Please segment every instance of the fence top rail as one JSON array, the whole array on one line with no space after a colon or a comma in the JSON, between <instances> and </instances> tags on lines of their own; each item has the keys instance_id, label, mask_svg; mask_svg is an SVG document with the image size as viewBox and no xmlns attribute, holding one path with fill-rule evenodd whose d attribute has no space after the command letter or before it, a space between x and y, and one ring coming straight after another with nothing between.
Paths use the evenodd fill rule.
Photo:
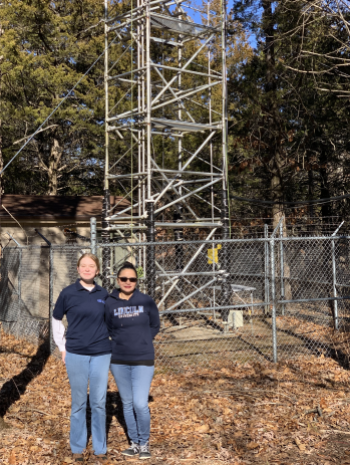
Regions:
<instances>
[{"instance_id":1,"label":"fence top rail","mask_svg":"<svg viewBox=\"0 0 350 465\"><path fill-rule=\"evenodd\" d=\"M47 245L19 245L21 244L14 246L7 246L3 247L1 252L0 255L8 250L24 250L41 249L45 248L48 249L51 247Z\"/></svg>"},{"instance_id":2,"label":"fence top rail","mask_svg":"<svg viewBox=\"0 0 350 465\"><path fill-rule=\"evenodd\" d=\"M186 241L188 240L180 241L182 245L193 244L193 245L206 243L209 244L236 243L250 243L259 242L264 243L268 242L269 243L272 241L277 242L281 241L285 242L292 241L302 241L309 240L307 241L329 240L327 241L350 239L350 236L346 236L327 236L317 237L313 236L307 237L287 237L271 238L229 239L220 239L200 240ZM179 245L179 241L157 241L155 242L140 242L118 243L98 243L97 246L102 248L109 247L113 247L120 246L124 247L129 246L129 247L155 245L155 246L168 245ZM85 248L83 247L72 246L78 248ZM58 246L59 248L63 246Z\"/></svg>"},{"instance_id":3,"label":"fence top rail","mask_svg":"<svg viewBox=\"0 0 350 465\"><path fill-rule=\"evenodd\" d=\"M193 245L206 243L209 244L236 243L262 243L298 241L324 241L349 240L350 236L345 235L337 236L330 236L317 236L295 237L252 238L234 239L218 239L185 241L181 241L182 245ZM51 246L45 245L26 245L12 246L3 248L3 252L6 250L15 250L19 249L24 250L40 249L45 248L50 248L54 250L64 249L73 250L82 250L91 248L90 244L51 244ZM127 247L146 246L151 245L155 246L168 245L179 245L179 241L158 241L154 242L142 242L110 243L97 243L97 247L101 248L120 247Z\"/></svg>"}]
</instances>

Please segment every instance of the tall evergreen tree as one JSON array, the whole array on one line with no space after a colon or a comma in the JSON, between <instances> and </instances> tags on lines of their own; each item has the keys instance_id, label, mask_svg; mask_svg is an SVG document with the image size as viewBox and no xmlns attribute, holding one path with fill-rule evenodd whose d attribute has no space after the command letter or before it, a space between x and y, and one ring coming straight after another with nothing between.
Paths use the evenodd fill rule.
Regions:
<instances>
[{"instance_id":1,"label":"tall evergreen tree","mask_svg":"<svg viewBox=\"0 0 350 465\"><path fill-rule=\"evenodd\" d=\"M280 202L271 210L275 225L279 217L278 211L291 211L284 208L284 202L302 201L338 195L345 191L344 178L340 180L339 173L346 174L349 149L346 134L348 130L349 112L348 103L331 92L322 92L318 81L309 69L317 71L324 69L324 56L333 52L340 37L322 36L323 28L332 28L332 18L323 17L321 12L317 21L304 22L303 36L297 32L307 4L302 1L286 1L274 3L274 9L269 1L263 0L262 5L262 17L253 16L252 3L236 3L235 16L246 25L253 25L258 33L258 46L254 57L250 62L241 64L240 77L231 81L230 96L235 103L232 115L234 122L231 137L234 142L231 154L232 170L232 186L234 191L247 197L262 198ZM323 72L322 77L324 86L336 88L343 77ZM322 215L327 216L335 212L334 207L325 203L321 208ZM315 53L301 60L300 53L308 47ZM301 215L307 211L304 207L297 207L293 214ZM312 215L319 211L319 207L310 207L307 212ZM305 36L315 38L306 41ZM272 214L269 208L265 214ZM295 69L298 62L300 70ZM251 207L254 213L258 210ZM256 11L259 5L255 3Z\"/></svg>"},{"instance_id":2,"label":"tall evergreen tree","mask_svg":"<svg viewBox=\"0 0 350 465\"><path fill-rule=\"evenodd\" d=\"M101 4L88 0L83 3L77 1L21 0L9 1L5 0L0 8L0 20L3 30L0 41L2 60L0 64L2 99L0 109L2 148L5 162L10 159L26 138L34 132L103 50L103 37L101 28L88 28L99 22L103 13ZM94 183L94 178L100 178L99 160L103 152L101 148L103 141L103 87L101 83L101 66L95 68L53 116L43 131L39 133L7 171L4 180L5 191L55 195L59 193L78 193L100 190L100 182Z\"/></svg>"}]
</instances>

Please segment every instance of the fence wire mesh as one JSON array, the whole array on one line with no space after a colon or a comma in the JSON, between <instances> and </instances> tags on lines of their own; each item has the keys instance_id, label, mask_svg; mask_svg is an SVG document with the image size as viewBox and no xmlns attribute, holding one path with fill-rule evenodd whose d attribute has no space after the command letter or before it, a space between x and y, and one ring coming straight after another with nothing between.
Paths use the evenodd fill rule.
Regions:
<instances>
[{"instance_id":1,"label":"fence wire mesh","mask_svg":"<svg viewBox=\"0 0 350 465\"><path fill-rule=\"evenodd\" d=\"M33 340L37 340L48 335L49 325L48 326L49 312L49 247L8 247L2 250L0 261L0 321L4 329L19 337L24 337Z\"/></svg>"},{"instance_id":2,"label":"fence wire mesh","mask_svg":"<svg viewBox=\"0 0 350 465\"><path fill-rule=\"evenodd\" d=\"M334 329L343 332L347 330L349 311L349 238L320 237L308 239L283 240L269 246L275 247L276 261L276 304L278 339L278 359L288 358L302 354L311 353L329 355L334 351L333 339Z\"/></svg>"},{"instance_id":3,"label":"fence wire mesh","mask_svg":"<svg viewBox=\"0 0 350 465\"><path fill-rule=\"evenodd\" d=\"M157 366L169 369L180 369L191 364L212 366L232 361L244 362L258 359L272 361L313 354L330 355L334 349L332 342L334 334L346 331L349 319L349 237L283 237L282 229L276 237L270 234L267 238L174 242L97 244L97 255L109 261L108 276L110 287L114 287L116 272L125 259L135 263L139 277L139 287L142 292L149 291L152 267L148 260L150 247L154 253L155 281L151 292L160 310L161 330L155 340ZM0 319L4 329L20 337L36 339L49 336L50 316L60 291L77 279L76 263L80 255L91 250L89 245L66 245L7 247L2 250L0 262ZM229 290L229 299L225 293L225 288Z\"/></svg>"}]
</instances>

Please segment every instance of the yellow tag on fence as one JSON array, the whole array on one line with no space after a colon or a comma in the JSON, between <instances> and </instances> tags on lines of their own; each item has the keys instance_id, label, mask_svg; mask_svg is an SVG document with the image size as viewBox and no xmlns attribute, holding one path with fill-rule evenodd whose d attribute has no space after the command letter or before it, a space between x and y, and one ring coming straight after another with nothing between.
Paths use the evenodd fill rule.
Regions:
<instances>
[{"instance_id":1,"label":"yellow tag on fence","mask_svg":"<svg viewBox=\"0 0 350 465\"><path fill-rule=\"evenodd\" d=\"M222 247L221 243L216 246L218 247L213 247L207 250L208 262L208 264L218 263L218 252Z\"/></svg>"}]
</instances>

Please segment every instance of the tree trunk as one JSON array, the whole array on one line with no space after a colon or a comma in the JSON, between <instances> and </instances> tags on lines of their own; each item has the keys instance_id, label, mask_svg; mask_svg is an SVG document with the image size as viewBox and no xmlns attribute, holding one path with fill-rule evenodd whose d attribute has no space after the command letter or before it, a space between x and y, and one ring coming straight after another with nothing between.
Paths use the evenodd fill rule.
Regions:
<instances>
[{"instance_id":1,"label":"tree trunk","mask_svg":"<svg viewBox=\"0 0 350 465\"><path fill-rule=\"evenodd\" d=\"M273 229L276 228L284 212L283 209L283 202L282 204L283 197L282 180L279 173L280 173L281 169L280 163L280 159L279 155L275 153L273 156L272 161L273 165L272 170L272 175L271 179L270 184L271 197L274 202L280 202L274 204L272 208L273 220Z\"/></svg>"},{"instance_id":2,"label":"tree trunk","mask_svg":"<svg viewBox=\"0 0 350 465\"><path fill-rule=\"evenodd\" d=\"M284 210L282 201L283 199L283 195L282 180L280 175L281 171L281 160L278 152L273 159L274 165L273 170L273 174L271 178L270 186L272 197L274 201L281 201L278 203L274 204L272 209L273 217L273 230L275 230L284 214ZM288 264L288 248L286 247L287 243L282 243L283 253L283 267L280 260L281 246L281 242L276 243L276 251L275 260L276 258L275 269L279 269L280 279L283 280L284 288L284 292L282 296L282 287L281 290L281 297L285 300L292 300L292 290L290 282L290 268ZM282 220L282 236L287 237L286 219ZM276 237L280 237L280 229L276 233ZM287 309L289 304L285 304L285 312ZM282 285L282 281L280 281L280 285Z\"/></svg>"},{"instance_id":3,"label":"tree trunk","mask_svg":"<svg viewBox=\"0 0 350 465\"><path fill-rule=\"evenodd\" d=\"M265 39L265 57L267 68L266 73L266 77L265 92L275 91L276 87L275 82L275 61L274 38L274 20L272 10L272 0L263 0L262 4L263 8L263 27Z\"/></svg>"},{"instance_id":4,"label":"tree trunk","mask_svg":"<svg viewBox=\"0 0 350 465\"><path fill-rule=\"evenodd\" d=\"M320 156L320 195L321 199L330 197L329 185L327 165L327 155L323 149ZM325 232L328 230L327 224L327 220L324 220L331 216L331 207L330 203L326 203L321 205L321 210Z\"/></svg>"},{"instance_id":5,"label":"tree trunk","mask_svg":"<svg viewBox=\"0 0 350 465\"><path fill-rule=\"evenodd\" d=\"M263 8L263 28L265 39L265 46L266 76L265 91L267 99L270 116L267 121L269 135L267 139L271 171L270 187L272 200L281 202L273 205L272 211L273 217L273 229L277 226L283 214L283 194L281 173L282 171L282 164L280 150L279 134L275 134L279 131L279 117L276 99L276 79L275 60L274 37L274 15L272 9L272 0L263 0L262 4Z\"/></svg>"},{"instance_id":6,"label":"tree trunk","mask_svg":"<svg viewBox=\"0 0 350 465\"><path fill-rule=\"evenodd\" d=\"M310 160L309 161L308 180L308 194L309 200L313 200L314 194L314 175ZM308 207L309 219L311 219L310 223L308 227L309 232L311 235L314 231L313 219L314 217L314 205L310 203Z\"/></svg>"},{"instance_id":7,"label":"tree trunk","mask_svg":"<svg viewBox=\"0 0 350 465\"><path fill-rule=\"evenodd\" d=\"M0 172L1 172L4 166L2 150L2 121L0 118ZM1 198L1 197L4 193L3 185L2 181L3 175L0 175L0 200ZM1 88L0 89L0 102L1 100ZM1 80L1 76L0 78ZM1 83L0 85L1 86Z\"/></svg>"},{"instance_id":8,"label":"tree trunk","mask_svg":"<svg viewBox=\"0 0 350 465\"><path fill-rule=\"evenodd\" d=\"M314 179L313 170L311 166L310 165L308 172L308 190L309 200L313 200L314 190ZM312 219L314 216L314 208L313 204L309 204L309 215Z\"/></svg>"},{"instance_id":9,"label":"tree trunk","mask_svg":"<svg viewBox=\"0 0 350 465\"><path fill-rule=\"evenodd\" d=\"M272 200L276 201L281 199L280 190L280 181L279 177L274 174L271 179L270 187L272 195ZM274 230L277 226L283 214L283 209L281 204L275 203L272 208L272 226Z\"/></svg>"},{"instance_id":10,"label":"tree trunk","mask_svg":"<svg viewBox=\"0 0 350 465\"><path fill-rule=\"evenodd\" d=\"M4 166L3 156L2 149L3 140L2 139L2 124L1 115L0 117L0 172L1 172ZM2 198L1 197L4 193L3 185L2 181L3 175L0 175L0 199ZM0 70L0 103L1 105L2 97L2 74ZM0 37L3 33L3 31L1 23L0 26ZM0 62L2 61L3 57L2 55L0 58Z\"/></svg>"},{"instance_id":11,"label":"tree trunk","mask_svg":"<svg viewBox=\"0 0 350 465\"><path fill-rule=\"evenodd\" d=\"M51 148L49 161L47 169L47 172L49 180L49 184L48 195L57 195L58 189L58 170L60 163L62 155L62 150L57 139L54 137Z\"/></svg>"}]
</instances>

